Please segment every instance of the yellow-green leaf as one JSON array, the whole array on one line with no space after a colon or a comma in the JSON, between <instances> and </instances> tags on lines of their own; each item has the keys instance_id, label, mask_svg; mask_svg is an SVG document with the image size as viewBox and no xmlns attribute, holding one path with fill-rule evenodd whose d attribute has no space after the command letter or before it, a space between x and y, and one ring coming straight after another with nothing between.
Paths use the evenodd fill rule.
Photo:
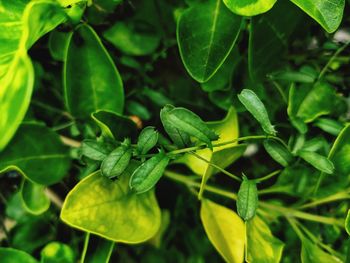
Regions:
<instances>
[{"instance_id":1,"label":"yellow-green leaf","mask_svg":"<svg viewBox=\"0 0 350 263\"><path fill-rule=\"evenodd\" d=\"M235 212L225 207L206 199L202 199L200 215L204 228L210 241L226 262L235 263L239 263L243 262L244 256L245 232L245 226L243 221Z\"/></svg>"},{"instance_id":2,"label":"yellow-green leaf","mask_svg":"<svg viewBox=\"0 0 350 263\"><path fill-rule=\"evenodd\" d=\"M244 16L253 16L264 13L270 10L276 2L278 0L223 0L226 6L233 12L239 15Z\"/></svg>"},{"instance_id":3,"label":"yellow-green leaf","mask_svg":"<svg viewBox=\"0 0 350 263\"><path fill-rule=\"evenodd\" d=\"M154 194L153 190L140 194L133 193L129 188L129 180L133 171L137 168L138 164L133 162L120 177L120 179L114 182L100 174L100 172L96 172L85 178L74 187L65 199L61 213L61 219L71 226L87 232L92 233L116 242L129 243L138 243L143 242L153 237L157 232L160 226L161 218L161 212Z\"/></svg>"}]
</instances>

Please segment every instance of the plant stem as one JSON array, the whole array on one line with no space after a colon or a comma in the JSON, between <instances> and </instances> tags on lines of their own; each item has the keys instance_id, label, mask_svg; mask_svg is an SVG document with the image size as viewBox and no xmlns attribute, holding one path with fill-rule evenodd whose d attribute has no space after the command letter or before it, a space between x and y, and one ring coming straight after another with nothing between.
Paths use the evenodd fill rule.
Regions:
<instances>
[{"instance_id":1,"label":"plant stem","mask_svg":"<svg viewBox=\"0 0 350 263\"><path fill-rule=\"evenodd\" d=\"M62 143L68 146L75 148L79 148L81 146L81 142L75 140L65 136L61 135L60 134L60 138L62 142Z\"/></svg>"},{"instance_id":2,"label":"plant stem","mask_svg":"<svg viewBox=\"0 0 350 263\"><path fill-rule=\"evenodd\" d=\"M260 183L261 182L269 179L280 173L282 170L278 170L274 171L270 173L263 177L256 179L254 180L258 183Z\"/></svg>"},{"instance_id":3,"label":"plant stem","mask_svg":"<svg viewBox=\"0 0 350 263\"><path fill-rule=\"evenodd\" d=\"M312 207L331 202L347 199L350 199L350 195L349 192L340 192L324 198L320 199L319 199L303 205L299 206L298 209L304 209Z\"/></svg>"},{"instance_id":4,"label":"plant stem","mask_svg":"<svg viewBox=\"0 0 350 263\"><path fill-rule=\"evenodd\" d=\"M205 162L209 165L217 169L223 173L236 180L240 182L243 181L239 177L231 173L217 165L213 163L199 155L194 152L189 152L189 154L193 155L197 158Z\"/></svg>"},{"instance_id":5,"label":"plant stem","mask_svg":"<svg viewBox=\"0 0 350 263\"><path fill-rule=\"evenodd\" d=\"M270 194L275 193L279 193L290 194L288 193L289 187L287 186L279 186L277 187L272 187L265 189L263 189L258 191L259 195Z\"/></svg>"}]
</instances>

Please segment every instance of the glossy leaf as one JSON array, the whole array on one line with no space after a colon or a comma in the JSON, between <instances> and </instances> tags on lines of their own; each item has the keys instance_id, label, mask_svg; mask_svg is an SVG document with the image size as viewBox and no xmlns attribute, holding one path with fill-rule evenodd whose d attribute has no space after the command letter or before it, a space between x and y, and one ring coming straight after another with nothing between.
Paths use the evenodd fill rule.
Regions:
<instances>
[{"instance_id":1,"label":"glossy leaf","mask_svg":"<svg viewBox=\"0 0 350 263\"><path fill-rule=\"evenodd\" d=\"M172 125L179 130L189 135L190 136L194 137L208 145L208 147L212 149L212 145L211 141L218 139L218 135L209 128L199 116L187 109L180 107L178 107L171 110L167 113L167 117L168 121L172 123Z\"/></svg>"},{"instance_id":2,"label":"glossy leaf","mask_svg":"<svg viewBox=\"0 0 350 263\"><path fill-rule=\"evenodd\" d=\"M89 139L82 141L81 150L81 155L82 155L92 160L101 161L103 161L112 150L113 150L112 145L102 142L94 140Z\"/></svg>"},{"instance_id":3,"label":"glossy leaf","mask_svg":"<svg viewBox=\"0 0 350 263\"><path fill-rule=\"evenodd\" d=\"M110 42L117 48L127 55L142 56L148 55L152 53L156 50L160 43L160 36L154 30L152 26L145 23L135 21L131 21L130 23L119 21L106 31L104 33L104 37Z\"/></svg>"},{"instance_id":4,"label":"glossy leaf","mask_svg":"<svg viewBox=\"0 0 350 263\"><path fill-rule=\"evenodd\" d=\"M57 242L54 241L47 244L41 251L41 263L74 263L75 261L75 256L73 251L72 248L67 245L63 243Z\"/></svg>"},{"instance_id":5,"label":"glossy leaf","mask_svg":"<svg viewBox=\"0 0 350 263\"><path fill-rule=\"evenodd\" d=\"M130 161L132 156L132 150L130 146L130 139L129 141L128 139L123 142L121 146L118 147L109 154L103 161L101 165L101 174L109 178L119 177L125 170L129 164Z\"/></svg>"},{"instance_id":6,"label":"glossy leaf","mask_svg":"<svg viewBox=\"0 0 350 263\"><path fill-rule=\"evenodd\" d=\"M108 178L101 176L99 172L94 173L80 181L71 191L66 198L61 213L61 219L71 226L116 242L129 243L140 243L146 241L156 234L160 226L161 214L153 190L139 195L132 192L129 188L129 180L131 175L138 165L133 162L126 170L119 180L112 183Z\"/></svg>"},{"instance_id":7,"label":"glossy leaf","mask_svg":"<svg viewBox=\"0 0 350 263\"><path fill-rule=\"evenodd\" d=\"M253 91L248 89L244 89L238 96L239 100L260 124L263 129L267 134L276 135L276 131L271 123L266 109L264 105L260 99Z\"/></svg>"},{"instance_id":8,"label":"glossy leaf","mask_svg":"<svg viewBox=\"0 0 350 263\"><path fill-rule=\"evenodd\" d=\"M50 201L48 197L46 196L45 191L45 186L30 182L29 180L23 179L23 181L21 187L21 195L23 202L24 206L29 213L36 214L36 215L41 214L48 210L48 209L50 205Z\"/></svg>"},{"instance_id":9,"label":"glossy leaf","mask_svg":"<svg viewBox=\"0 0 350 263\"><path fill-rule=\"evenodd\" d=\"M165 130L171 139L179 148L183 148L189 145L190 143L190 136L186 133L180 130L170 121L169 116L169 112L171 112L175 107L171 105L166 105L161 109L160 114L160 118L163 126Z\"/></svg>"},{"instance_id":10,"label":"glossy leaf","mask_svg":"<svg viewBox=\"0 0 350 263\"><path fill-rule=\"evenodd\" d=\"M317 169L325 173L329 174L333 174L334 170L334 166L332 162L327 158L317 153L308 151L303 151L303 150L298 152L298 155L307 162L313 166Z\"/></svg>"},{"instance_id":11,"label":"glossy leaf","mask_svg":"<svg viewBox=\"0 0 350 263\"><path fill-rule=\"evenodd\" d=\"M27 123L29 124L22 124L16 134L9 147L0 154L0 173L8 171L15 170L22 174L27 179L35 183L43 185L50 185L58 182L66 175L70 165L70 160L68 154L67 148L63 146L57 134L41 124Z\"/></svg>"},{"instance_id":12,"label":"glossy leaf","mask_svg":"<svg viewBox=\"0 0 350 263\"><path fill-rule=\"evenodd\" d=\"M30 1L12 1L5 4L1 4L1 21L4 25L0 33L0 51L1 55L0 64L0 110L1 114L0 125L0 151L4 148L12 138L25 115L30 102L32 92L34 83L34 73L32 64L27 54L27 50L43 35L50 31L66 19L65 15L60 6L56 2L42 1L35 1L25 5Z\"/></svg>"},{"instance_id":13,"label":"glossy leaf","mask_svg":"<svg viewBox=\"0 0 350 263\"><path fill-rule=\"evenodd\" d=\"M244 258L245 232L245 228L244 223L240 217L233 211L225 207L203 198L201 204L200 216L206 233L210 241L226 262L243 262Z\"/></svg>"},{"instance_id":14,"label":"glossy leaf","mask_svg":"<svg viewBox=\"0 0 350 263\"><path fill-rule=\"evenodd\" d=\"M347 216L345 222L345 228L349 236L350 234L350 210L348 210Z\"/></svg>"},{"instance_id":15,"label":"glossy leaf","mask_svg":"<svg viewBox=\"0 0 350 263\"><path fill-rule=\"evenodd\" d=\"M103 137L110 139L115 139L121 141L126 137L133 138L137 136L137 127L135 123L129 118L125 116L108 111L98 111L91 114L92 118L99 127L101 131Z\"/></svg>"},{"instance_id":16,"label":"glossy leaf","mask_svg":"<svg viewBox=\"0 0 350 263\"><path fill-rule=\"evenodd\" d=\"M88 118L90 114L99 110L108 110L119 114L123 112L124 104L124 93L122 81L118 71L112 59L109 55L98 36L92 28L84 24L78 27L70 37L66 57L64 68L64 89L66 106L73 116L80 118Z\"/></svg>"},{"instance_id":17,"label":"glossy leaf","mask_svg":"<svg viewBox=\"0 0 350 263\"><path fill-rule=\"evenodd\" d=\"M240 31L242 17L232 14L226 7L221 0L207 0L191 7L184 12L179 19L177 27L177 39L182 60L189 74L198 82L206 82L211 78L224 62L234 45Z\"/></svg>"},{"instance_id":18,"label":"glossy leaf","mask_svg":"<svg viewBox=\"0 0 350 263\"><path fill-rule=\"evenodd\" d=\"M283 166L288 166L293 160L293 156L291 153L285 146L278 142L274 140L265 140L264 143L264 147L265 149L272 158L277 162Z\"/></svg>"},{"instance_id":19,"label":"glossy leaf","mask_svg":"<svg viewBox=\"0 0 350 263\"><path fill-rule=\"evenodd\" d=\"M322 26L328 33L334 32L339 26L342 20L344 10L345 0L335 0L331 1L325 0L290 0L299 7L306 13Z\"/></svg>"},{"instance_id":20,"label":"glossy leaf","mask_svg":"<svg viewBox=\"0 0 350 263\"><path fill-rule=\"evenodd\" d=\"M253 180L249 180L244 176L238 192L237 200L236 204L237 206L237 211L239 215L242 219L246 221L254 217L258 206L258 194L256 184Z\"/></svg>"},{"instance_id":21,"label":"glossy leaf","mask_svg":"<svg viewBox=\"0 0 350 263\"><path fill-rule=\"evenodd\" d=\"M281 261L282 254L284 246L284 243L275 237L273 235L267 224L258 216L255 216L252 220L248 221L246 229L247 233L247 261L254 263L277 263Z\"/></svg>"},{"instance_id":22,"label":"glossy leaf","mask_svg":"<svg viewBox=\"0 0 350 263\"><path fill-rule=\"evenodd\" d=\"M264 13L270 10L276 2L278 0L224 0L225 5L233 12L239 15L244 16L253 16Z\"/></svg>"},{"instance_id":23,"label":"glossy leaf","mask_svg":"<svg viewBox=\"0 0 350 263\"><path fill-rule=\"evenodd\" d=\"M40 263L36 260L30 255L22 251L16 249L0 247L0 258L2 263L19 263L17 262L26 263Z\"/></svg>"},{"instance_id":24,"label":"glossy leaf","mask_svg":"<svg viewBox=\"0 0 350 263\"><path fill-rule=\"evenodd\" d=\"M146 192L153 188L159 180L163 174L165 169L170 161L169 157L163 152L161 152L144 162L135 170L130 179L130 183L129 183L131 190L132 190L139 194Z\"/></svg>"},{"instance_id":25,"label":"glossy leaf","mask_svg":"<svg viewBox=\"0 0 350 263\"><path fill-rule=\"evenodd\" d=\"M145 154L150 150L157 144L158 140L158 133L155 129L154 127L148 126L142 130L139 136L137 143L137 150L139 154Z\"/></svg>"},{"instance_id":26,"label":"glossy leaf","mask_svg":"<svg viewBox=\"0 0 350 263\"><path fill-rule=\"evenodd\" d=\"M321 249L318 245L305 238L302 239L301 261L303 263L312 263L316 262L323 263L339 263L343 262L343 261L335 256L332 255L327 253Z\"/></svg>"}]
</instances>

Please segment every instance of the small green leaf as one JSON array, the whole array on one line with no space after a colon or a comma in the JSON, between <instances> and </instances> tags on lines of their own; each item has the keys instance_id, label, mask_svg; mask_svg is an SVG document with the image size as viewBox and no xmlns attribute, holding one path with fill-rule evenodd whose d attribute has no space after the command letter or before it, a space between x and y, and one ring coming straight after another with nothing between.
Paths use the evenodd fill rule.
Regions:
<instances>
[{"instance_id":1,"label":"small green leaf","mask_svg":"<svg viewBox=\"0 0 350 263\"><path fill-rule=\"evenodd\" d=\"M314 123L313 125L317 127L326 132L335 136L338 136L341 131L344 127L341 123L335 120L326 118L318 118Z\"/></svg>"},{"instance_id":2,"label":"small green leaf","mask_svg":"<svg viewBox=\"0 0 350 263\"><path fill-rule=\"evenodd\" d=\"M164 128L167 133L171 139L175 144L177 146L180 148L184 148L190 144L190 136L177 128L174 125L170 120L169 117L169 112L175 108L175 107L169 104L167 104L161 109L160 114L160 118Z\"/></svg>"},{"instance_id":3,"label":"small green leaf","mask_svg":"<svg viewBox=\"0 0 350 263\"><path fill-rule=\"evenodd\" d=\"M112 150L113 150L112 145L108 144L107 143L89 139L82 141L81 150L81 155L82 155L92 160L101 161L103 161Z\"/></svg>"},{"instance_id":4,"label":"small green leaf","mask_svg":"<svg viewBox=\"0 0 350 263\"><path fill-rule=\"evenodd\" d=\"M300 150L297 154L303 159L317 169L325 173L329 174L333 174L334 170L334 166L332 162L327 158L317 153L308 151Z\"/></svg>"},{"instance_id":5,"label":"small green leaf","mask_svg":"<svg viewBox=\"0 0 350 263\"><path fill-rule=\"evenodd\" d=\"M58 31L59 30L55 30L50 33L49 37L48 46L50 53L53 58L58 61L64 61L65 59L65 53L68 47L70 33Z\"/></svg>"},{"instance_id":6,"label":"small green leaf","mask_svg":"<svg viewBox=\"0 0 350 263\"><path fill-rule=\"evenodd\" d=\"M290 151L283 145L275 140L265 140L263 144L265 149L268 153L274 160L280 164L285 167L291 164L294 158Z\"/></svg>"},{"instance_id":7,"label":"small green leaf","mask_svg":"<svg viewBox=\"0 0 350 263\"><path fill-rule=\"evenodd\" d=\"M349 208L345 222L345 228L349 236L350 234L350 210Z\"/></svg>"},{"instance_id":8,"label":"small green leaf","mask_svg":"<svg viewBox=\"0 0 350 263\"><path fill-rule=\"evenodd\" d=\"M270 10L276 2L278 0L223 0L225 4L230 10L236 14L243 16L253 16L261 14L266 12Z\"/></svg>"},{"instance_id":9,"label":"small green leaf","mask_svg":"<svg viewBox=\"0 0 350 263\"><path fill-rule=\"evenodd\" d=\"M119 177L125 170L129 164L130 161L132 156L132 150L130 146L130 141L131 140L127 139L122 143L122 145L118 147L109 154L103 161L101 165L101 171L102 175L107 177L110 178Z\"/></svg>"},{"instance_id":10,"label":"small green leaf","mask_svg":"<svg viewBox=\"0 0 350 263\"><path fill-rule=\"evenodd\" d=\"M339 263L343 262L343 261L335 256L325 252L316 244L315 244L306 238L302 238L301 262L304 263L316 263L314 262L321 263Z\"/></svg>"},{"instance_id":11,"label":"small green leaf","mask_svg":"<svg viewBox=\"0 0 350 263\"><path fill-rule=\"evenodd\" d=\"M306 13L322 26L328 33L334 32L339 26L342 20L344 9L345 4L345 0L334 0L330 1L324 0L290 0L299 7Z\"/></svg>"},{"instance_id":12,"label":"small green leaf","mask_svg":"<svg viewBox=\"0 0 350 263\"><path fill-rule=\"evenodd\" d=\"M253 263L280 263L284 246L284 243L275 237L273 235L267 224L258 216L255 216L252 220L248 221L246 229L247 229L247 261Z\"/></svg>"},{"instance_id":13,"label":"small green leaf","mask_svg":"<svg viewBox=\"0 0 350 263\"><path fill-rule=\"evenodd\" d=\"M99 110L108 110L119 114L123 112L124 104L124 93L122 81L118 71L112 59L101 42L98 36L92 28L85 24L81 24L70 37L64 67L64 89L66 106L73 116L80 118L88 118L90 114Z\"/></svg>"},{"instance_id":14,"label":"small green leaf","mask_svg":"<svg viewBox=\"0 0 350 263\"><path fill-rule=\"evenodd\" d=\"M198 82L205 82L209 80L222 65L232 49L240 31L242 18L230 12L221 0L206 0L195 5L184 11L178 21L177 28L177 39L182 60L189 74Z\"/></svg>"},{"instance_id":15,"label":"small green leaf","mask_svg":"<svg viewBox=\"0 0 350 263\"><path fill-rule=\"evenodd\" d=\"M27 179L35 183L43 185L51 185L57 183L66 175L70 165L70 160L67 149L61 142L57 134L41 124L33 123L26 123L21 125L11 143L10 146L0 153L0 173L15 170L22 174Z\"/></svg>"},{"instance_id":16,"label":"small green leaf","mask_svg":"<svg viewBox=\"0 0 350 263\"><path fill-rule=\"evenodd\" d=\"M216 140L219 138L217 134L208 127L205 123L199 116L187 109L180 107L173 109L167 113L167 117L170 122L179 130L189 135L194 137L208 145L208 147L212 149L212 145L211 141Z\"/></svg>"},{"instance_id":17,"label":"small green leaf","mask_svg":"<svg viewBox=\"0 0 350 263\"><path fill-rule=\"evenodd\" d=\"M170 161L169 157L163 152L161 152L149 159L143 163L135 170L130 179L129 185L132 190L139 194L146 192L153 188L159 180L163 174L165 169Z\"/></svg>"},{"instance_id":18,"label":"small green leaf","mask_svg":"<svg viewBox=\"0 0 350 263\"><path fill-rule=\"evenodd\" d=\"M45 191L45 186L30 182L29 180L23 179L23 181L21 187L21 195L23 202L24 206L29 213L37 215L41 214L48 210L50 206L50 201L48 197L46 196Z\"/></svg>"},{"instance_id":19,"label":"small green leaf","mask_svg":"<svg viewBox=\"0 0 350 263\"><path fill-rule=\"evenodd\" d=\"M269 119L267 111L264 105L257 95L251 90L247 89L243 89L241 93L238 97L240 101L245 107L254 117L260 124L263 129L267 134L276 135L276 131L272 125Z\"/></svg>"},{"instance_id":20,"label":"small green leaf","mask_svg":"<svg viewBox=\"0 0 350 263\"><path fill-rule=\"evenodd\" d=\"M158 140L158 133L155 129L154 127L148 126L143 129L140 134L137 143L137 149L138 153L142 155L147 153L150 150L157 144Z\"/></svg>"},{"instance_id":21,"label":"small green leaf","mask_svg":"<svg viewBox=\"0 0 350 263\"><path fill-rule=\"evenodd\" d=\"M47 244L41 251L41 263L74 263L75 261L75 256L73 251L72 248L67 245L63 243L57 242L54 241Z\"/></svg>"},{"instance_id":22,"label":"small green leaf","mask_svg":"<svg viewBox=\"0 0 350 263\"><path fill-rule=\"evenodd\" d=\"M143 242L149 239L155 235L160 227L161 213L153 190L142 194L136 194L129 189L129 180L131 175L138 165L136 162L131 162L129 166L120 178L120 179L114 182L96 172L85 178L76 185L67 196L64 202L61 212L61 219L71 226L87 232L92 233L116 242L136 244Z\"/></svg>"},{"instance_id":23,"label":"small green leaf","mask_svg":"<svg viewBox=\"0 0 350 263\"><path fill-rule=\"evenodd\" d=\"M0 247L0 258L2 263L40 263L36 260L30 255L20 250L15 249L11 248L4 248Z\"/></svg>"},{"instance_id":24,"label":"small green leaf","mask_svg":"<svg viewBox=\"0 0 350 263\"><path fill-rule=\"evenodd\" d=\"M206 233L210 241L226 262L244 262L245 229L244 223L242 220L235 212L225 207L215 203L207 199L202 199L201 205L200 216L202 222Z\"/></svg>"},{"instance_id":25,"label":"small green leaf","mask_svg":"<svg viewBox=\"0 0 350 263\"><path fill-rule=\"evenodd\" d=\"M254 217L258 206L258 193L255 181L251 180L249 180L244 176L240 187L238 193L238 198L236 203L237 207L237 211L240 217L246 221Z\"/></svg>"},{"instance_id":26,"label":"small green leaf","mask_svg":"<svg viewBox=\"0 0 350 263\"><path fill-rule=\"evenodd\" d=\"M280 80L290 82L310 83L313 83L315 80L315 76L306 72L296 71L292 71L286 70L288 71L281 71L275 72L269 75L268 77L273 80Z\"/></svg>"}]
</instances>

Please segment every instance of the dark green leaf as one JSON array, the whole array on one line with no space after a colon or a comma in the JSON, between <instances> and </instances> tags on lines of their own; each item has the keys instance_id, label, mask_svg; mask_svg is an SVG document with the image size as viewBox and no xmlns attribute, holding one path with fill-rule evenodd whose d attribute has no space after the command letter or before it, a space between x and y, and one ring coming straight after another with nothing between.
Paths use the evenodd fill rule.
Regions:
<instances>
[{"instance_id":1,"label":"dark green leaf","mask_svg":"<svg viewBox=\"0 0 350 263\"><path fill-rule=\"evenodd\" d=\"M345 222L345 228L349 236L350 234L350 210L348 210L347 216Z\"/></svg>"},{"instance_id":2,"label":"dark green leaf","mask_svg":"<svg viewBox=\"0 0 350 263\"><path fill-rule=\"evenodd\" d=\"M211 78L224 62L234 45L240 31L242 17L232 14L226 7L221 0L205 0L207 1L201 2L185 11L181 16L178 22L177 29L177 38L181 57L188 72L197 82L206 82Z\"/></svg>"},{"instance_id":3,"label":"dark green leaf","mask_svg":"<svg viewBox=\"0 0 350 263\"><path fill-rule=\"evenodd\" d=\"M307 73L306 72L296 71L279 71L281 72L276 72L269 75L269 78L273 80L280 80L290 82L310 83L313 83L315 80L315 76Z\"/></svg>"},{"instance_id":4,"label":"dark green leaf","mask_svg":"<svg viewBox=\"0 0 350 263\"><path fill-rule=\"evenodd\" d=\"M21 195L23 202L24 206L29 213L36 214L36 215L41 214L48 210L48 209L50 205L50 201L48 197L46 196L45 191L46 187L45 186L30 182L29 180L23 179L23 181L21 187Z\"/></svg>"},{"instance_id":5,"label":"dark green leaf","mask_svg":"<svg viewBox=\"0 0 350 263\"><path fill-rule=\"evenodd\" d=\"M65 32L61 32L57 30L55 30L50 33L48 45L49 45L49 50L52 57L56 60L60 61L64 61L65 59L65 54L68 47L69 41L69 37L70 33Z\"/></svg>"},{"instance_id":6,"label":"dark green leaf","mask_svg":"<svg viewBox=\"0 0 350 263\"><path fill-rule=\"evenodd\" d=\"M64 88L66 104L73 116L81 118L88 118L90 114L99 110L108 110L117 113L122 113L124 106L124 93L122 81L118 71L112 59L102 44L98 36L92 28L85 24L78 27L70 37L69 44L67 51L64 69Z\"/></svg>"},{"instance_id":7,"label":"dark green leaf","mask_svg":"<svg viewBox=\"0 0 350 263\"><path fill-rule=\"evenodd\" d=\"M110 178L119 177L125 170L129 164L130 161L132 156L132 150L130 146L130 140L126 139L122 144L122 145L118 147L109 154L103 161L101 165L101 171L102 175L107 177Z\"/></svg>"},{"instance_id":8,"label":"dark green leaf","mask_svg":"<svg viewBox=\"0 0 350 263\"><path fill-rule=\"evenodd\" d=\"M158 140L158 133L155 129L154 127L148 126L142 130L139 136L137 143L137 150L140 155L145 154L150 150L157 144Z\"/></svg>"},{"instance_id":9,"label":"dark green leaf","mask_svg":"<svg viewBox=\"0 0 350 263\"><path fill-rule=\"evenodd\" d=\"M303 263L316 263L314 262L321 263L338 263L343 262L342 260L333 255L329 254L324 251L316 244L305 238L302 239L301 261Z\"/></svg>"},{"instance_id":10,"label":"dark green leaf","mask_svg":"<svg viewBox=\"0 0 350 263\"><path fill-rule=\"evenodd\" d=\"M263 129L267 134L276 135L276 131L272 125L268 116L267 110L266 109L264 105L257 95L251 90L247 89L243 89L241 93L238 97L240 101L245 107L254 117L260 124Z\"/></svg>"},{"instance_id":11,"label":"dark green leaf","mask_svg":"<svg viewBox=\"0 0 350 263\"><path fill-rule=\"evenodd\" d=\"M240 187L238 192L238 196L236 204L237 206L237 211L240 217L246 221L254 217L258 206L258 193L255 181L249 180L244 176Z\"/></svg>"},{"instance_id":12,"label":"dark green leaf","mask_svg":"<svg viewBox=\"0 0 350 263\"><path fill-rule=\"evenodd\" d=\"M335 136L339 136L338 135L344 127L341 123L335 120L326 118L318 118L314 123L313 125L321 129L326 132Z\"/></svg>"},{"instance_id":13,"label":"dark green leaf","mask_svg":"<svg viewBox=\"0 0 350 263\"><path fill-rule=\"evenodd\" d=\"M291 153L285 146L278 142L274 140L266 140L265 139L264 144L265 149L274 160L283 166L285 166L285 167L291 164L293 160L293 156Z\"/></svg>"},{"instance_id":14,"label":"dark green leaf","mask_svg":"<svg viewBox=\"0 0 350 263\"><path fill-rule=\"evenodd\" d=\"M1 248L0 246L0 258L2 263L38 263L38 261L28 254L22 251L11 248Z\"/></svg>"},{"instance_id":15,"label":"dark green leaf","mask_svg":"<svg viewBox=\"0 0 350 263\"><path fill-rule=\"evenodd\" d=\"M319 154L314 152L300 150L297 154L303 159L317 169L325 173L329 174L333 174L334 170L334 166L332 162L327 158Z\"/></svg>"},{"instance_id":16,"label":"dark green leaf","mask_svg":"<svg viewBox=\"0 0 350 263\"><path fill-rule=\"evenodd\" d=\"M59 182L67 173L70 163L67 148L63 146L57 134L56 134L42 124L27 123L29 124L22 124L16 134L9 147L0 154L0 171L4 172L12 170L16 170L28 179L33 182L44 185L50 185Z\"/></svg>"},{"instance_id":17,"label":"dark green leaf","mask_svg":"<svg viewBox=\"0 0 350 263\"><path fill-rule=\"evenodd\" d=\"M81 155L93 160L100 161L104 160L107 156L113 149L111 145L107 143L89 139L82 141L81 150Z\"/></svg>"},{"instance_id":18,"label":"dark green leaf","mask_svg":"<svg viewBox=\"0 0 350 263\"><path fill-rule=\"evenodd\" d=\"M168 156L163 152L161 152L149 159L143 163L135 170L130 179L129 185L132 190L139 194L149 191L150 189L154 187L161 177L170 160Z\"/></svg>"},{"instance_id":19,"label":"dark green leaf","mask_svg":"<svg viewBox=\"0 0 350 263\"><path fill-rule=\"evenodd\" d=\"M270 10L276 2L278 0L228 0L224 0L225 5L233 12L239 15L244 16L253 16L264 13Z\"/></svg>"}]
</instances>

